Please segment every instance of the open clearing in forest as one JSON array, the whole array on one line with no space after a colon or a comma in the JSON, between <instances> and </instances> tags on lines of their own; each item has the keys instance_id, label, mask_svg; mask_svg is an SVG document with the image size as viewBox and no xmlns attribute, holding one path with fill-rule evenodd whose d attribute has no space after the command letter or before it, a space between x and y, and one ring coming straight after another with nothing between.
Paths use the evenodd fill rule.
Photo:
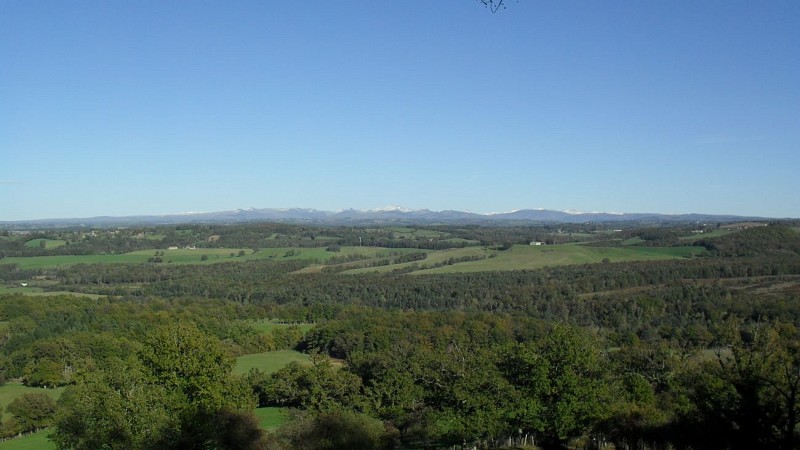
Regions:
<instances>
[{"instance_id":1,"label":"open clearing in forest","mask_svg":"<svg viewBox=\"0 0 800 450\"><path fill-rule=\"evenodd\" d=\"M428 257L424 260L408 263L344 271L347 274L378 272L390 272L397 269L409 269L410 265L414 270L409 273L418 274L477 272L494 271L527 270L556 266L599 263L606 259L610 262L644 261L689 258L705 254L705 249L701 247L600 247L571 244L534 246L518 245L503 251L478 247L470 247L437 251L427 251ZM476 258L476 260L458 262L459 258Z\"/></svg>"},{"instance_id":2,"label":"open clearing in forest","mask_svg":"<svg viewBox=\"0 0 800 450\"><path fill-rule=\"evenodd\" d=\"M276 351L244 355L236 358L236 363L233 370L233 374L244 374L249 373L250 369L255 368L270 374L279 370L291 362L298 362L302 364L310 364L310 356L293 350L278 350Z\"/></svg>"},{"instance_id":3,"label":"open clearing in forest","mask_svg":"<svg viewBox=\"0 0 800 450\"><path fill-rule=\"evenodd\" d=\"M279 427L288 420L289 416L288 408L276 407L264 407L260 408L257 408L254 412L259 424L261 428L268 431L273 430Z\"/></svg>"},{"instance_id":4,"label":"open clearing in forest","mask_svg":"<svg viewBox=\"0 0 800 450\"><path fill-rule=\"evenodd\" d=\"M45 291L39 287L12 287L0 285L0 294L19 294L33 296L47 296L70 295L81 297L87 297L95 299L103 297L103 295L83 293L67 291Z\"/></svg>"},{"instance_id":5,"label":"open clearing in forest","mask_svg":"<svg viewBox=\"0 0 800 450\"><path fill-rule=\"evenodd\" d=\"M1 446L2 450L52 450L56 448L55 444L46 438L52 431L48 429L44 429L17 439L13 439L3 442Z\"/></svg>"},{"instance_id":6,"label":"open clearing in forest","mask_svg":"<svg viewBox=\"0 0 800 450\"><path fill-rule=\"evenodd\" d=\"M12 416L10 413L6 412L6 407L16 398L28 393L42 393L46 394L55 400L59 398L64 391L64 387L60 387L52 389L37 388L25 386L18 382L9 382L0 387L0 408L3 412L3 417L5 421Z\"/></svg>"},{"instance_id":7,"label":"open clearing in forest","mask_svg":"<svg viewBox=\"0 0 800 450\"><path fill-rule=\"evenodd\" d=\"M8 257L0 260L0 264L16 264L19 269L40 269L66 267L81 264L138 264L145 263L152 258L156 258L156 251L163 262L157 264L209 264L264 259L278 261L301 260L310 260L322 263L334 257L342 258L353 255L363 255L366 259L385 257L393 253L406 253L420 251L416 249L406 248L393 249L378 247L343 247L337 252L328 251L323 247L312 248L290 247L260 249L256 254L252 249L226 248L209 248L158 250L144 250L121 254L37 256L31 257ZM243 250L244 256L238 256Z\"/></svg>"},{"instance_id":8,"label":"open clearing in forest","mask_svg":"<svg viewBox=\"0 0 800 450\"><path fill-rule=\"evenodd\" d=\"M718 229L717 230L707 231L700 233L695 233L689 236L685 236L679 237L679 240L686 242L693 242L698 241L702 239L708 239L715 238L727 235L735 232L734 230Z\"/></svg>"},{"instance_id":9,"label":"open clearing in forest","mask_svg":"<svg viewBox=\"0 0 800 450\"><path fill-rule=\"evenodd\" d=\"M43 248L47 249L56 248L66 245L66 241L62 240L47 239L43 238L28 240L24 245L31 248Z\"/></svg>"},{"instance_id":10,"label":"open clearing in forest","mask_svg":"<svg viewBox=\"0 0 800 450\"><path fill-rule=\"evenodd\" d=\"M158 251L163 264L208 264L263 259L277 261L310 260L318 264L302 269L303 273L320 272L334 258L359 257L359 260L340 263L345 273L388 272L398 269L407 270L416 273L447 273L536 269L548 266L570 265L602 262L606 257L610 262L639 261L684 258L703 255L705 248L692 246L672 247L643 247L635 246L613 247L588 246L573 244L536 246L518 245L503 251L491 248L475 246L442 250L425 250L413 248L343 247L337 252L331 252L323 248L274 248L262 249L255 253L250 249L183 249ZM157 256L152 249L123 254L20 257L10 257L2 260L2 264L17 264L20 269L35 269L65 267L77 264L111 264L116 263L139 264ZM374 263L395 258L403 253L427 253L425 260L396 264L386 264L368 267ZM460 258L474 260L458 262ZM238 256L243 250L244 256Z\"/></svg>"},{"instance_id":11,"label":"open clearing in forest","mask_svg":"<svg viewBox=\"0 0 800 450\"><path fill-rule=\"evenodd\" d=\"M372 273L377 272L391 272L398 269L406 269L410 267L415 267L432 266L446 263L449 260L454 260L460 258L487 258L493 253L498 253L485 247L465 247L460 248L441 250L416 250L419 252L423 252L427 254L426 258L422 260L412 262L372 267L357 268L341 272L345 274ZM369 262L361 262L363 264Z\"/></svg>"},{"instance_id":12,"label":"open clearing in forest","mask_svg":"<svg viewBox=\"0 0 800 450\"><path fill-rule=\"evenodd\" d=\"M688 258L704 254L706 250L700 247L599 247L570 244L537 246L529 246L517 245L507 250L498 252L496 257L475 261L470 261L417 272L414 273L446 273L469 272L538 269L549 266L555 266L600 263L606 259L610 262L646 261Z\"/></svg>"},{"instance_id":13,"label":"open clearing in forest","mask_svg":"<svg viewBox=\"0 0 800 450\"><path fill-rule=\"evenodd\" d=\"M17 264L20 269L33 269L67 267L78 264L135 264L148 262L148 259L155 257L156 250L143 250L122 254L38 256L32 257L10 257L0 260L0 264ZM231 257L230 253L237 254L241 249L178 249L174 250L158 250L161 259L163 264L173 263L178 264L207 264L235 260L241 260L241 258ZM203 255L207 256L207 260L202 260Z\"/></svg>"}]
</instances>

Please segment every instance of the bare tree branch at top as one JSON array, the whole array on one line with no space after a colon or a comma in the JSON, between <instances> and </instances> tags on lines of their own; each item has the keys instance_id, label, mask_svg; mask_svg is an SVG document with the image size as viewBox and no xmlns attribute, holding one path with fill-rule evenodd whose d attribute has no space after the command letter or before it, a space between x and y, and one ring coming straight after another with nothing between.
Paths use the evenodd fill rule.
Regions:
<instances>
[{"instance_id":1,"label":"bare tree branch at top","mask_svg":"<svg viewBox=\"0 0 800 450\"><path fill-rule=\"evenodd\" d=\"M496 13L501 8L505 9L504 0L477 0L479 1L485 6L490 9L492 13Z\"/></svg>"}]
</instances>

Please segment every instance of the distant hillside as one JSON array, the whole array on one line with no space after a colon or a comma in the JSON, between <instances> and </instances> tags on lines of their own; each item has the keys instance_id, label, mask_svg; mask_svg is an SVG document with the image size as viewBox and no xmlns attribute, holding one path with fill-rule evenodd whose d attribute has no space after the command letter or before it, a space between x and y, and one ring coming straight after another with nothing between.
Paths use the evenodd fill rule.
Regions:
<instances>
[{"instance_id":1,"label":"distant hillside","mask_svg":"<svg viewBox=\"0 0 800 450\"><path fill-rule=\"evenodd\" d=\"M97 227L144 225L161 225L191 223L233 223L267 221L277 222L355 225L384 224L463 224L486 225L553 223L603 223L616 222L661 223L720 223L769 220L770 218L727 215L687 214L572 212L538 209L526 209L503 213L483 214L451 210L433 211L427 209L415 210L392 207L374 210L357 210L351 209L334 212L303 208L277 209L271 208L255 209L255 208L203 213L188 213L164 215L147 215L137 216L47 219L23 221L0 221L0 225L7 228L80 226Z\"/></svg>"}]
</instances>

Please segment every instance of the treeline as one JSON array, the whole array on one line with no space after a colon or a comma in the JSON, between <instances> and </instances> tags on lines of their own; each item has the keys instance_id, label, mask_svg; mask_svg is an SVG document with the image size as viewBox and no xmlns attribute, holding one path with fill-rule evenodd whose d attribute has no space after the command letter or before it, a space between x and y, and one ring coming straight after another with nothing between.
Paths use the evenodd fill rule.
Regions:
<instances>
[{"instance_id":1,"label":"treeline","mask_svg":"<svg viewBox=\"0 0 800 450\"><path fill-rule=\"evenodd\" d=\"M614 446L619 449L704 449L797 448L800 413L800 293L800 244L797 231L782 227L762 227L704 241L711 257L664 261L592 264L506 272L411 276L400 274L296 274L312 262L256 260L205 265L80 265L50 270L22 271L10 265L0 266L2 281L43 277L53 288L120 296L95 298L0 295L0 380L17 379L30 386L70 386L55 409L42 398L24 398L11 411L17 419L3 420L2 434L17 433L52 424L58 448L331 448L378 448L454 446L505 447L534 444L549 448ZM291 365L269 377L255 370L243 378L230 376L231 356L289 347L314 354L312 366ZM299 409L297 419L270 437L264 437L246 412L256 400L261 406L281 406ZM249 233L268 230L273 241L285 232L315 242L354 238L362 230L341 228L341 236L315 234L316 228L252 224L236 228L244 244ZM270 334L256 331L248 321L269 318L318 323L307 335L289 327ZM173 232L190 240L215 233L226 227L193 226ZM474 232L489 240L527 231L522 228ZM50 411L48 419L24 421L27 411ZM391 258L422 258L424 251ZM672 239L656 230L652 240Z\"/></svg>"},{"instance_id":2,"label":"treeline","mask_svg":"<svg viewBox=\"0 0 800 450\"><path fill-rule=\"evenodd\" d=\"M328 305L327 319L305 335L286 333L285 342L316 355L310 368L293 364L269 377L255 370L242 379L230 377L230 355L273 348L267 339L245 324L249 318L285 317L314 305L251 305L200 299L94 299L65 296L45 300L22 296L0 296L0 321L7 323L0 348L4 375L38 386L70 385L57 409L29 397L14 406L23 415L39 405L53 411L47 422L22 422L53 425L59 448L90 448L115 442L127 448L186 448L187 442L207 448L303 448L310 443L336 439L358 448L457 445L501 447L520 442L558 449L569 443L585 446L612 443L619 449L663 448L669 445L679 449L795 448L798 405L790 393L800 385L800 356L792 307L741 321L725 304L715 303L713 289L675 285L665 290L685 300L677 303L648 294L637 300L611 302L626 310L605 327L576 325L569 320L542 320L527 314L456 311L417 311ZM252 398L261 405L299 408L306 413L270 438L262 437L246 414ZM642 336L627 334L621 320L658 319L694 333L695 342L671 333ZM734 303L763 307L757 299L743 295ZM340 369L318 355L330 355L345 361ZM6 429L22 430L20 422L6 421ZM600 323L605 313L596 309L591 320ZM680 324L685 315L695 326Z\"/></svg>"},{"instance_id":3,"label":"treeline","mask_svg":"<svg viewBox=\"0 0 800 450\"><path fill-rule=\"evenodd\" d=\"M776 256L786 255L791 256L800 254L800 234L789 227L777 226L759 227L728 235L715 239L704 239L697 241L694 245L702 245L715 256L732 257L765 256L763 255Z\"/></svg>"},{"instance_id":4,"label":"treeline","mask_svg":"<svg viewBox=\"0 0 800 450\"><path fill-rule=\"evenodd\" d=\"M423 250L439 250L476 245L491 246L521 244L537 241L553 244L605 238L602 234L592 237L588 234L605 228L595 224L584 225L572 224L524 226L450 226L436 225L414 228L408 233L398 233L387 227L310 226L281 223L247 223L234 225L188 225L122 228L72 229L37 230L32 233L0 231L0 257L19 257L65 255L116 254L140 250L163 250L169 247L230 248L244 248L249 249L295 247L316 248L335 246L369 246L391 248L415 248ZM57 245L28 245L30 241L42 239L61 242Z\"/></svg>"},{"instance_id":5,"label":"treeline","mask_svg":"<svg viewBox=\"0 0 800 450\"><path fill-rule=\"evenodd\" d=\"M0 295L0 321L7 322L0 337L0 383L10 379L19 379L28 386L53 387L72 383L77 374L109 366L139 349L139 343L150 329L178 321L195 323L202 331L219 339L230 356L267 351L295 345L300 336L274 336L258 332L243 322L247 319L272 317L273 311L267 306L246 305L218 300L138 298L111 298L91 299L86 297L62 296L44 298L19 295Z\"/></svg>"},{"instance_id":6,"label":"treeline","mask_svg":"<svg viewBox=\"0 0 800 450\"><path fill-rule=\"evenodd\" d=\"M52 289L68 289L97 294L147 296L178 298L189 296L229 300L239 303L269 306L282 305L297 309L289 319L300 321L316 321L328 318L325 306L355 305L393 309L482 311L521 314L541 319L567 321L584 326L611 327L639 334L649 316L635 307L640 303L658 301L661 313L683 318L674 328L690 324L686 313L701 304L720 310L736 309L772 317L771 309L788 309L786 302L797 296L789 292L783 300L772 303L769 295L760 296L758 305L748 303L744 287L757 277L764 281L788 279L800 274L800 257L783 255L770 257L716 258L650 262L637 262L557 267L530 271L436 275L363 274L359 275L313 274L304 275L291 273L309 264L303 260L280 262L258 260L199 266L131 265L80 265L45 273L59 281ZM6 279L15 277L14 272L6 272ZM784 312L794 321L794 314Z\"/></svg>"},{"instance_id":7,"label":"treeline","mask_svg":"<svg viewBox=\"0 0 800 450\"><path fill-rule=\"evenodd\" d=\"M799 441L795 428L799 420L800 356L795 326L777 322L747 322L729 316L709 326L709 348L722 349L689 352L671 340L615 346L590 329L495 314L428 313L353 309L318 327L303 341L307 348L347 359L341 370L318 356L310 368L293 364L269 377L254 370L247 376L262 406L292 406L307 411L305 432L290 427L282 436L285 441L299 440L313 432L334 441L370 428L371 439L359 448L424 447L463 445L491 448L509 446L522 442L546 448L564 448L568 443L584 448L612 444L619 449L710 449L795 448ZM314 423L344 422L346 411L382 421L389 426L376 432L364 418L340 429L320 428Z\"/></svg>"},{"instance_id":8,"label":"treeline","mask_svg":"<svg viewBox=\"0 0 800 450\"><path fill-rule=\"evenodd\" d=\"M356 262L362 260L357 258L345 258L351 261L333 260L329 261L328 266L323 268L322 272L327 274L338 273L348 270L363 268L380 267L389 265L406 263L423 260L427 258L427 253L421 252L413 252L411 253L392 253L394 256L366 262ZM355 262L354 264L345 264L345 262Z\"/></svg>"},{"instance_id":9,"label":"treeline","mask_svg":"<svg viewBox=\"0 0 800 450\"><path fill-rule=\"evenodd\" d=\"M67 289L90 293L117 295L152 295L166 297L199 296L249 302L282 304L301 303L359 304L369 306L422 309L460 309L511 312L536 312L546 303L573 301L591 294L683 282L683 280L707 280L800 275L800 235L791 229L780 227L761 227L711 240L718 256L680 260L566 266L527 271L436 275L402 276L402 271L388 274L366 274L351 276L290 274L314 262L309 260L284 261L257 260L197 266L150 264L128 265L78 265L56 270L22 271L12 265L0 265L0 280L9 282L39 276L58 281L51 289ZM420 261L426 256L422 251L388 258L376 264ZM335 271L361 266L355 260L352 265L330 266L322 271ZM733 249L741 247L743 255L730 255ZM460 262L454 258L441 264ZM745 245L750 239L757 245Z\"/></svg>"}]
</instances>

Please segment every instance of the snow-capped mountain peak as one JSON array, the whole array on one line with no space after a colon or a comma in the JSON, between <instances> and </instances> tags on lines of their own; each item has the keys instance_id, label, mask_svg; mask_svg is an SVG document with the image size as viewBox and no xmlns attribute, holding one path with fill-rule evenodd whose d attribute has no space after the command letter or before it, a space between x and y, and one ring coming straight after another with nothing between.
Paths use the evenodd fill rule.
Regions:
<instances>
[{"instance_id":1,"label":"snow-capped mountain peak","mask_svg":"<svg viewBox=\"0 0 800 450\"><path fill-rule=\"evenodd\" d=\"M395 205L390 205L381 208L377 208L368 210L365 212L401 212L405 213L412 212L415 210Z\"/></svg>"}]
</instances>

